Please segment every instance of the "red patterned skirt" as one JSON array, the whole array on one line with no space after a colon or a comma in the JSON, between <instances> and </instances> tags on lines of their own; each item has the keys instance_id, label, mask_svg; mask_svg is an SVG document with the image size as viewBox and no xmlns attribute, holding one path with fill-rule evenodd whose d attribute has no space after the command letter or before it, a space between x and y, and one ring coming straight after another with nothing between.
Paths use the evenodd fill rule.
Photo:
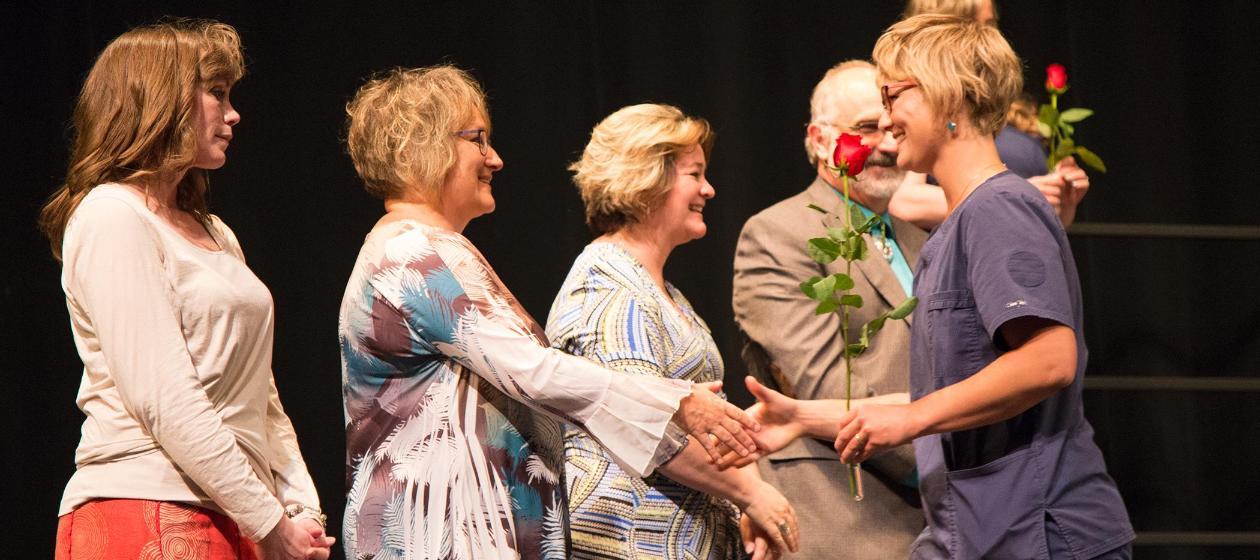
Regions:
<instances>
[{"instance_id":1,"label":"red patterned skirt","mask_svg":"<svg viewBox=\"0 0 1260 560\"><path fill-rule=\"evenodd\" d=\"M236 524L224 514L176 502L123 499L92 500L58 519L55 560L259 560L254 544L241 534Z\"/></svg>"}]
</instances>

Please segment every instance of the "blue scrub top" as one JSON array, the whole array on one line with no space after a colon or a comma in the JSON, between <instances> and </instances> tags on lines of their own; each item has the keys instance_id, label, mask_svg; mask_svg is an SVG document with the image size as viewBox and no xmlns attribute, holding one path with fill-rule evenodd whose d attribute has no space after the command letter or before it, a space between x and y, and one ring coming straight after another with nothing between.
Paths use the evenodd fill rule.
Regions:
<instances>
[{"instance_id":1,"label":"blue scrub top","mask_svg":"<svg viewBox=\"0 0 1260 560\"><path fill-rule=\"evenodd\" d=\"M1082 383L1087 357L1082 328L1082 308L1078 277L1068 240L1054 211L1035 187L1008 170L983 183L934 231L922 249L915 276L914 292L922 299L912 326L911 393L913 399L969 378L1005 352L997 331L1008 320L1029 316L1044 318L1073 328L1077 344L1076 380L1064 389L1010 420L974 429L921 437L914 442L928 527L913 548L912 558L1049 558L1048 539L1067 546L1076 558L1089 558L1125 545L1135 537L1125 507L1093 438L1093 429L1082 413Z\"/></svg>"},{"instance_id":2,"label":"blue scrub top","mask_svg":"<svg viewBox=\"0 0 1260 560\"><path fill-rule=\"evenodd\" d=\"M1021 177L1026 178L1048 174L1046 154L1039 139L1021 131L1010 125L1005 125L998 133L995 138L995 143L1001 160L1006 167Z\"/></svg>"}]
</instances>

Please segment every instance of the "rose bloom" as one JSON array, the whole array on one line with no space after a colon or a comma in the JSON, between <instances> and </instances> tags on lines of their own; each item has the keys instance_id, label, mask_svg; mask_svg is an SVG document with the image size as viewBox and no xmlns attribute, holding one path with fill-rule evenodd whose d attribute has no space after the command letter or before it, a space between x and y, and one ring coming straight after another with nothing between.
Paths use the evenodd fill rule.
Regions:
<instances>
[{"instance_id":1,"label":"rose bloom","mask_svg":"<svg viewBox=\"0 0 1260 560\"><path fill-rule=\"evenodd\" d=\"M865 162L872 152L872 148L862 143L862 137L854 134L842 133L837 141L833 156L833 165L842 169L847 176L856 176L862 172Z\"/></svg>"},{"instance_id":2,"label":"rose bloom","mask_svg":"<svg viewBox=\"0 0 1260 560\"><path fill-rule=\"evenodd\" d=\"M1046 69L1046 85L1047 89L1062 90L1066 88L1067 78L1065 66L1057 63L1052 63Z\"/></svg>"}]
</instances>

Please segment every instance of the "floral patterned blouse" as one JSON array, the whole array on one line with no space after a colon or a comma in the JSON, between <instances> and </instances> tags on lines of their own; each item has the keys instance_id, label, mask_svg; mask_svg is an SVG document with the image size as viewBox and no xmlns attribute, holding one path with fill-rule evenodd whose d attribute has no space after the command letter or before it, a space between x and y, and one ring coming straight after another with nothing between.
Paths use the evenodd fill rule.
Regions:
<instances>
[{"instance_id":1,"label":"floral patterned blouse","mask_svg":"<svg viewBox=\"0 0 1260 560\"><path fill-rule=\"evenodd\" d=\"M690 388L686 382L624 375L551 349L539 325L528 315L469 241L460 234L408 220L379 224L365 240L343 298L339 324L347 437L347 501L343 533L348 559L417 558L568 558L567 515L564 503L562 421L582 427L629 468L646 475L685 445L686 436L669 420Z\"/></svg>"}]
</instances>

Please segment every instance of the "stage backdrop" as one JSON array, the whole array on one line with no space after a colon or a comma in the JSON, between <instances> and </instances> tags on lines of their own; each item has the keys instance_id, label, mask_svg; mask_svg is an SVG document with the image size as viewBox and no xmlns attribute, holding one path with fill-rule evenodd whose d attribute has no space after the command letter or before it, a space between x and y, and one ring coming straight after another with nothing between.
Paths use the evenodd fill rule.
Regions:
<instances>
[{"instance_id":1,"label":"stage backdrop","mask_svg":"<svg viewBox=\"0 0 1260 560\"><path fill-rule=\"evenodd\" d=\"M812 87L827 68L841 60L866 57L882 29L898 18L899 1L855 2L358 2L20 2L0 7L4 94L0 95L7 178L0 192L6 272L0 279L3 316L4 517L8 523L4 557L31 558L50 555L60 492L71 471L82 416L73 404L82 370L70 338L57 265L34 226L38 208L65 173L68 119L81 81L99 50L124 29L169 15L221 18L239 28L246 48L249 73L232 94L242 116L225 168L212 174L212 209L236 230L253 269L273 291L277 311L274 374L337 535L344 491L344 448L336 328L339 300L360 242L383 208L361 190L343 146L343 105L368 74L387 68L452 62L472 71L489 93L495 145L507 165L494 179L498 211L473 222L466 232L528 309L541 322L572 260L588 240L579 199L564 167L578 156L594 123L620 106L647 101L671 103L713 122L718 134L709 177L718 194L706 210L709 236L677 249L666 272L711 326L724 355L731 398L745 404L738 336L730 312L731 262L738 231L751 214L804 188L813 176L800 146ZM1072 85L1063 103L1092 107L1098 114L1079 127L1078 139L1106 158L1110 173L1092 175L1093 188L1080 210L1079 222L1260 225L1256 167L1259 147L1257 4L1242 1L1172 7L1160 2L1001 2L1001 27L1026 62L1028 90L1040 95L1045 64L1064 63ZM1216 376L1254 384L1260 365L1260 245L1254 240L1177 240L1073 235L1085 293L1091 376ZM1257 531L1257 392L1088 390L1087 413L1139 531ZM1257 547L1205 547L1180 544L1141 547L1142 558L1254 558Z\"/></svg>"}]
</instances>

